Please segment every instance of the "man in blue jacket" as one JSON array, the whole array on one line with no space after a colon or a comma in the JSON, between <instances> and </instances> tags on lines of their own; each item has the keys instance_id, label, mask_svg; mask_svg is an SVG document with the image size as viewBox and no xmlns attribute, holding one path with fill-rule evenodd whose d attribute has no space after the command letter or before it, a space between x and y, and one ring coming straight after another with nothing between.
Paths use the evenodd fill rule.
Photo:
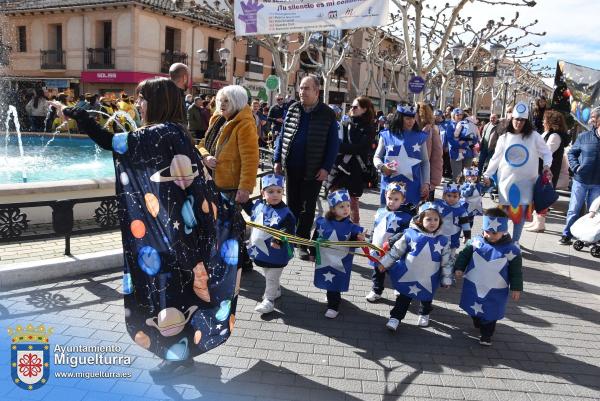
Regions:
<instances>
[{"instance_id":1,"label":"man in blue jacket","mask_svg":"<svg viewBox=\"0 0 600 401\"><path fill-rule=\"evenodd\" d=\"M297 220L296 235L309 240L314 218L317 198L322 184L327 178L336 158L339 146L338 125L334 111L328 106L319 100L320 82L316 76L310 75L303 78L300 84L300 101L292 104L289 108L283 122L281 133L276 140L273 160L275 174L285 173L286 179L286 193L288 206ZM299 255L302 260L308 260L309 256L307 248L300 247Z\"/></svg>"},{"instance_id":2,"label":"man in blue jacket","mask_svg":"<svg viewBox=\"0 0 600 401\"><path fill-rule=\"evenodd\" d=\"M580 134L571 148L568 153L568 158L570 167L574 174L568 211L565 225L561 239L559 241L560 244L567 245L571 243L572 234L571 236L570 228L577 219L584 202L589 206L600 194L600 108L597 108L592 111L592 119L595 123L591 130Z\"/></svg>"}]
</instances>

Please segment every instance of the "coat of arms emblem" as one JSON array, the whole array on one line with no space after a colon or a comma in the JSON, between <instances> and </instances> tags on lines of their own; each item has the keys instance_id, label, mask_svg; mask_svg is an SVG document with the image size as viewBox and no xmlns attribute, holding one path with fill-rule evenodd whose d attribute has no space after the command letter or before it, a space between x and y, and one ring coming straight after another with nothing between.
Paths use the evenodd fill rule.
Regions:
<instances>
[{"instance_id":1,"label":"coat of arms emblem","mask_svg":"<svg viewBox=\"0 0 600 401\"><path fill-rule=\"evenodd\" d=\"M25 327L18 325L14 328L9 328L8 333L11 337L11 376L14 383L18 386L26 390L34 390L39 388L45 384L49 380L50 352L50 346L48 338L52 333L52 328L46 329L45 325L35 326L30 324Z\"/></svg>"}]
</instances>

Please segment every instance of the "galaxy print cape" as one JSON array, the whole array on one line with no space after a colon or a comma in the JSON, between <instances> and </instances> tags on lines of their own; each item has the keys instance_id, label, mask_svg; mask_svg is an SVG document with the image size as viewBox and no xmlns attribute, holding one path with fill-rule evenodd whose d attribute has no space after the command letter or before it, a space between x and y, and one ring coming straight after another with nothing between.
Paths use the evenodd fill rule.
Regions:
<instances>
[{"instance_id":1,"label":"galaxy print cape","mask_svg":"<svg viewBox=\"0 0 600 401\"><path fill-rule=\"evenodd\" d=\"M183 129L175 124L168 123L145 127L134 132L114 135L113 145L124 257L123 287L126 325L128 332L136 343L161 358L172 361L183 360L203 353L226 341L233 327L240 276L238 269L239 235L234 229L235 207L220 196L210 178L205 179L200 158Z\"/></svg>"}]
</instances>

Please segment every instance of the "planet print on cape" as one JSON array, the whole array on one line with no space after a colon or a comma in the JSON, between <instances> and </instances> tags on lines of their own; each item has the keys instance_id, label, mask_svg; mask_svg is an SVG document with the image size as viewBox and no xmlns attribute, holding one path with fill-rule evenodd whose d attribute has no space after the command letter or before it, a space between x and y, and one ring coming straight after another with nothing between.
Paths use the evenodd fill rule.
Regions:
<instances>
[{"instance_id":1,"label":"planet print on cape","mask_svg":"<svg viewBox=\"0 0 600 401\"><path fill-rule=\"evenodd\" d=\"M238 264L239 245L238 241L234 239L229 239L224 242L221 247L220 254L222 259L227 265L234 266Z\"/></svg>"},{"instance_id":2,"label":"planet print on cape","mask_svg":"<svg viewBox=\"0 0 600 401\"><path fill-rule=\"evenodd\" d=\"M159 212L160 208L160 204L157 198L154 194L150 193L146 193L144 197L145 201L145 204L148 211L152 217L156 218Z\"/></svg>"},{"instance_id":3,"label":"planet print on cape","mask_svg":"<svg viewBox=\"0 0 600 401\"><path fill-rule=\"evenodd\" d=\"M206 302L210 302L210 294L208 288L208 274L203 263L199 262L193 270L194 278L193 289L196 295L201 299Z\"/></svg>"},{"instance_id":4,"label":"planet print on cape","mask_svg":"<svg viewBox=\"0 0 600 401\"><path fill-rule=\"evenodd\" d=\"M135 238L140 239L144 237L146 233L146 228L144 223L140 220L133 220L130 225L130 229L132 234Z\"/></svg>"},{"instance_id":5,"label":"planet print on cape","mask_svg":"<svg viewBox=\"0 0 600 401\"><path fill-rule=\"evenodd\" d=\"M142 348L147 349L151 346L151 341L148 335L147 335L142 331L138 331L135 335L134 339L135 343L142 347Z\"/></svg>"},{"instance_id":6,"label":"planet print on cape","mask_svg":"<svg viewBox=\"0 0 600 401\"><path fill-rule=\"evenodd\" d=\"M123 154L127 152L128 148L128 142L127 144L128 137L128 133L119 133L113 135L112 144L113 149L116 153L121 154Z\"/></svg>"},{"instance_id":7,"label":"planet print on cape","mask_svg":"<svg viewBox=\"0 0 600 401\"><path fill-rule=\"evenodd\" d=\"M184 202L182 206L181 214L184 222L184 232L189 235L194 227L196 227L197 223L193 210L194 202L195 201L193 196L189 195Z\"/></svg>"},{"instance_id":8,"label":"planet print on cape","mask_svg":"<svg viewBox=\"0 0 600 401\"><path fill-rule=\"evenodd\" d=\"M128 185L130 182L129 177L126 172L122 172L119 177L120 179L121 184L124 186Z\"/></svg>"},{"instance_id":9,"label":"planet print on cape","mask_svg":"<svg viewBox=\"0 0 600 401\"><path fill-rule=\"evenodd\" d=\"M161 310L157 316L146 320L146 324L159 330L162 336L168 337L176 335L183 331L185 324L189 321L193 314L199 307L195 305L192 305L183 313L177 309L171 307Z\"/></svg>"},{"instance_id":10,"label":"planet print on cape","mask_svg":"<svg viewBox=\"0 0 600 401\"><path fill-rule=\"evenodd\" d=\"M123 290L123 294L128 295L132 293L133 291L133 284L132 280L131 275L130 273L125 273L123 276L123 280L122 284Z\"/></svg>"},{"instance_id":11,"label":"planet print on cape","mask_svg":"<svg viewBox=\"0 0 600 401\"><path fill-rule=\"evenodd\" d=\"M183 190L189 187L193 182L195 178L199 176L199 172L197 164L192 164L190 159L188 156L181 154L176 154L173 158L169 167L159 170L150 177L151 181L160 183L167 182L173 182ZM163 172L169 168L169 175L164 177Z\"/></svg>"},{"instance_id":12,"label":"planet print on cape","mask_svg":"<svg viewBox=\"0 0 600 401\"><path fill-rule=\"evenodd\" d=\"M223 300L220 304L220 305L219 309L215 315L215 318L220 321L222 321L226 320L228 316L231 309L231 301L229 300Z\"/></svg>"},{"instance_id":13,"label":"planet print on cape","mask_svg":"<svg viewBox=\"0 0 600 401\"><path fill-rule=\"evenodd\" d=\"M147 274L151 276L155 275L160 271L161 263L160 255L155 249L150 246L145 246L140 249L138 256L138 264L143 271Z\"/></svg>"},{"instance_id":14,"label":"planet print on cape","mask_svg":"<svg viewBox=\"0 0 600 401\"><path fill-rule=\"evenodd\" d=\"M188 345L188 339L185 337L180 340L180 341L168 348L165 354L165 359L171 361L178 361L187 359L189 354Z\"/></svg>"}]
</instances>

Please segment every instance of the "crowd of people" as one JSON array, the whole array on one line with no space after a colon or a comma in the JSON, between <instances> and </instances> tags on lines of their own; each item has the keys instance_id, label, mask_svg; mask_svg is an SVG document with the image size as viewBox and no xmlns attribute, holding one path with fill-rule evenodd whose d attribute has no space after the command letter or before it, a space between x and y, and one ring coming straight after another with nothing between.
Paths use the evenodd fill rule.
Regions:
<instances>
[{"instance_id":1,"label":"crowd of people","mask_svg":"<svg viewBox=\"0 0 600 401\"><path fill-rule=\"evenodd\" d=\"M548 208L536 208L537 185L545 179L555 186L563 173L563 158L569 141L563 114L549 109L532 113L525 103L518 103L501 119L494 114L483 127L469 111L450 106L443 112L426 103L400 104L392 115L377 114L369 97L360 96L353 100L347 114L320 101L320 79L306 75L299 84L299 102L279 95L271 109L249 98L246 89L237 85L224 86L213 98L185 96L189 71L181 66L171 77L142 81L131 105L141 123L136 131L113 132L90 115L92 101L71 106L58 100L40 107L41 99L30 110L53 108L60 121L74 120L80 130L114 155L126 263L125 274L128 329L134 341L166 360L152 374L169 375L188 365L190 358L217 345L228 337L233 326L241 272L252 269L253 264L264 268L265 284L264 299L255 306L258 313L271 313L281 292L280 276L295 253L287 235L304 240L295 252L300 259L315 262L314 285L327 292L326 318L337 318L343 293L348 291L355 250L353 243L330 247L326 242L369 241L374 249L366 255L373 269L371 291L365 295L368 302L378 302L383 296L385 276L389 275L396 297L386 327L395 332L414 298L421 303L417 325L427 326L437 288L464 281L460 304L480 331L480 344L490 346L497 321L503 318L508 297L518 300L523 287L520 237L526 221L535 220L528 230L542 231ZM566 155L574 176L569 212L561 243L570 243L570 228L584 204L600 196L600 121L597 110L592 113L594 129L579 136ZM184 334L192 351L173 359L171 349L182 341L160 332L148 336L145 323L175 307L195 311ZM380 187L380 206L376 212L370 237L360 224L359 201L365 187ZM273 171L262 177L260 199L249 199L256 183L260 145L273 148ZM329 211L315 219L316 205L323 184L326 188ZM481 198L489 191L497 191L498 207L484 210ZM254 224L247 245L242 209ZM482 218L482 233L471 233L476 218ZM435 191L441 184L442 196L438 200ZM544 133L535 130L539 119Z\"/></svg>"}]
</instances>

